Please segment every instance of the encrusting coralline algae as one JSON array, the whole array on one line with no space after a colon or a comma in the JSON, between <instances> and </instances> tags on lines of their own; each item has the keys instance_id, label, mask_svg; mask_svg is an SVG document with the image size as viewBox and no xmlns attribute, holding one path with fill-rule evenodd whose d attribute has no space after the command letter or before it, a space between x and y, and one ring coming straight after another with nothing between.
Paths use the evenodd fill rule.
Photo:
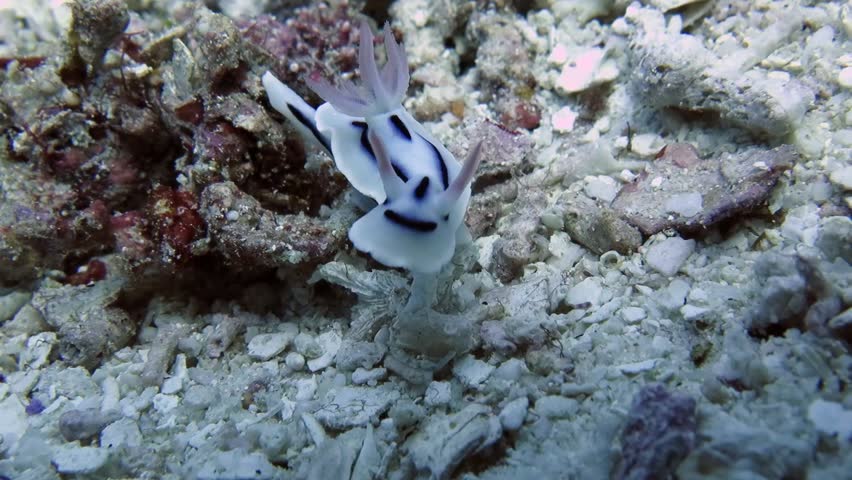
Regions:
<instances>
[{"instance_id":1,"label":"encrusting coralline algae","mask_svg":"<svg viewBox=\"0 0 852 480\"><path fill-rule=\"evenodd\" d=\"M852 9L843 2L647 1L636 2L504 1L289 2L226 0L202 2L92 0L0 2L0 478L324 479L711 478L845 478L852 467L850 372L852 104ZM464 222L472 236L460 240L435 274L389 267L354 247L347 232L377 204L357 192L327 154L304 139L271 105L261 79L268 70L314 107L322 103L304 80L362 81L359 41L362 21L375 32L388 21L387 37L372 41L379 66L397 54L383 43L404 42L410 83L400 102L427 137L461 160L482 141ZM396 141L381 136L391 164L401 164Z\"/></svg>"}]
</instances>

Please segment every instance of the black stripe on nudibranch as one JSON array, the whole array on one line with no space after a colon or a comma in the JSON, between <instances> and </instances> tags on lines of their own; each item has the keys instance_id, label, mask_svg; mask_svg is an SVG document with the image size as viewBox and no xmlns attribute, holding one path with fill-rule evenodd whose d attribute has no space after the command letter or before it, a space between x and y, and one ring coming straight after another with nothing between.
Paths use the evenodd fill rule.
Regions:
<instances>
[{"instance_id":1,"label":"black stripe on nudibranch","mask_svg":"<svg viewBox=\"0 0 852 480\"><path fill-rule=\"evenodd\" d=\"M405 173L399 166L394 163L392 163L392 167L397 176L405 183L407 183L409 178Z\"/></svg>"},{"instance_id":2,"label":"black stripe on nudibranch","mask_svg":"<svg viewBox=\"0 0 852 480\"><path fill-rule=\"evenodd\" d=\"M420 199L424 198L428 188L429 184L429 178L424 176L420 182L414 190L414 194L415 198Z\"/></svg>"},{"instance_id":3,"label":"black stripe on nudibranch","mask_svg":"<svg viewBox=\"0 0 852 480\"><path fill-rule=\"evenodd\" d=\"M430 145L433 151L434 156L441 174L441 179L443 186L445 190L448 188L449 184L448 170L445 162L440 152L436 146L424 138L424 142L425 141Z\"/></svg>"},{"instance_id":4,"label":"black stripe on nudibranch","mask_svg":"<svg viewBox=\"0 0 852 480\"><path fill-rule=\"evenodd\" d=\"M375 153L369 140L368 133L368 126L366 122L360 121L352 121L351 125L361 130L360 138L360 142L362 147L374 161L376 158Z\"/></svg>"},{"instance_id":5,"label":"black stripe on nudibranch","mask_svg":"<svg viewBox=\"0 0 852 480\"><path fill-rule=\"evenodd\" d=\"M408 140L410 141L412 140L412 136L410 132L401 119L396 115L391 115L390 118L391 123L399 132L402 135Z\"/></svg>"},{"instance_id":6,"label":"black stripe on nudibranch","mask_svg":"<svg viewBox=\"0 0 852 480\"><path fill-rule=\"evenodd\" d=\"M433 231L437 228L437 222L419 220L410 218L388 209L384 211L384 216L390 221L398 225L420 232L425 233Z\"/></svg>"},{"instance_id":7,"label":"black stripe on nudibranch","mask_svg":"<svg viewBox=\"0 0 852 480\"><path fill-rule=\"evenodd\" d=\"M295 117L297 121L310 130L317 140L325 147L328 152L331 152L331 148L327 138L324 137L318 130L314 122L310 121L305 115L294 106L288 103L287 102L287 107L291 114Z\"/></svg>"}]
</instances>

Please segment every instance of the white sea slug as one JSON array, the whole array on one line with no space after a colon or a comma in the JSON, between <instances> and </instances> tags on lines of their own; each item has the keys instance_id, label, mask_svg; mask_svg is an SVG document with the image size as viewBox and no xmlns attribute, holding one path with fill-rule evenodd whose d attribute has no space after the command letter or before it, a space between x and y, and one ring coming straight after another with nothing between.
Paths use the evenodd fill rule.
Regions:
<instances>
[{"instance_id":1,"label":"white sea slug","mask_svg":"<svg viewBox=\"0 0 852 480\"><path fill-rule=\"evenodd\" d=\"M460 165L449 151L432 137L401 105L409 82L407 58L402 44L397 44L387 24L384 29L384 42L388 61L380 71L374 56L372 31L365 21L360 26L359 64L362 86L341 79L339 88L324 80L306 82L325 102L315 110L270 72L266 72L262 80L272 106L286 116L304 135L317 141L331 154L338 168L358 191L376 201L377 205L351 226L349 237L354 246L387 266L402 267L417 273L435 273L452 259L458 237L467 237L463 219L470 199L470 184L480 160L480 144L473 147L464 165Z\"/></svg>"}]
</instances>

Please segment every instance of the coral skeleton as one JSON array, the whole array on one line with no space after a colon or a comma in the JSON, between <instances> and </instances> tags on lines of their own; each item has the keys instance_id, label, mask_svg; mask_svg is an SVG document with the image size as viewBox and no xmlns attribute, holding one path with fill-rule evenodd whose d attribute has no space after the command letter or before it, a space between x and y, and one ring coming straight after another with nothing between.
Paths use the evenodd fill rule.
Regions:
<instances>
[{"instance_id":1,"label":"coral skeleton","mask_svg":"<svg viewBox=\"0 0 852 480\"><path fill-rule=\"evenodd\" d=\"M406 268L416 274L435 274L452 259L457 241L468 236L463 220L470 198L470 184L480 161L480 145L475 145L463 165L400 105L410 80L404 46L396 42L389 26L385 25L383 36L388 62L379 70L374 54L372 30L364 20L360 27L359 63L362 85L341 79L337 88L326 80L306 80L307 84L326 102L315 110L270 72L265 73L263 80L271 105L289 119L304 136L316 140L333 158L336 165L356 190L374 200L376 204L369 212L354 223L349 232L349 237L355 247L387 266Z\"/></svg>"}]
</instances>

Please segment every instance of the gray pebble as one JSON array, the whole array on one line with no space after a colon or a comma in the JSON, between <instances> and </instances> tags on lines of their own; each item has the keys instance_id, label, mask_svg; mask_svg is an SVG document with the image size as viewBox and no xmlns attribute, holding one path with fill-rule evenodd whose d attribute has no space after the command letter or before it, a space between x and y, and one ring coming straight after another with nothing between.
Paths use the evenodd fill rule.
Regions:
<instances>
[{"instance_id":1,"label":"gray pebble","mask_svg":"<svg viewBox=\"0 0 852 480\"><path fill-rule=\"evenodd\" d=\"M60 415L59 422L59 430L65 440L71 442L71 441L82 440L92 437L98 434L109 424L118 419L119 415L117 412L102 412L97 409L72 409L64 412Z\"/></svg>"}]
</instances>

